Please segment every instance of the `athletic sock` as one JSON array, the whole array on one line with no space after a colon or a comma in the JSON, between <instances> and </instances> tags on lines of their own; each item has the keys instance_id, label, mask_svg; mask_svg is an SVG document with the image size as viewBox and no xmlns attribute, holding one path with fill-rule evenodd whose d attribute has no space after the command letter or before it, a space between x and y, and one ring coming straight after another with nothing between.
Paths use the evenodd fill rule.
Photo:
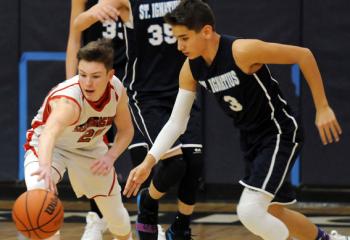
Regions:
<instances>
[{"instance_id":1,"label":"athletic sock","mask_svg":"<svg viewBox=\"0 0 350 240\"><path fill-rule=\"evenodd\" d=\"M326 232L320 228L318 228L318 232L317 236L315 240L330 240L330 238L327 232Z\"/></svg>"},{"instance_id":2,"label":"athletic sock","mask_svg":"<svg viewBox=\"0 0 350 240\"><path fill-rule=\"evenodd\" d=\"M188 230L190 225L190 221L191 215L185 215L179 212L177 212L177 215L173 224L172 225L172 230L175 231L183 231Z\"/></svg>"}]
</instances>

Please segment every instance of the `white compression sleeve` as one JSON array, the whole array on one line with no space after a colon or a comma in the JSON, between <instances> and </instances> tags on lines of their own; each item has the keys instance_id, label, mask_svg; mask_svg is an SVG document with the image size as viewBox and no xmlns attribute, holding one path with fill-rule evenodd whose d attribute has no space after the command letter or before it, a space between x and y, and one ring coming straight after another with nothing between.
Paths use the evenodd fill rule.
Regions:
<instances>
[{"instance_id":1,"label":"white compression sleeve","mask_svg":"<svg viewBox=\"0 0 350 240\"><path fill-rule=\"evenodd\" d=\"M186 90L180 88L177 97L170 117L168 121L164 126L158 135L149 153L154 156L157 162L161 157L173 144L177 140L179 136L185 132L190 115L191 110L195 97L195 92L190 91Z\"/></svg>"}]
</instances>

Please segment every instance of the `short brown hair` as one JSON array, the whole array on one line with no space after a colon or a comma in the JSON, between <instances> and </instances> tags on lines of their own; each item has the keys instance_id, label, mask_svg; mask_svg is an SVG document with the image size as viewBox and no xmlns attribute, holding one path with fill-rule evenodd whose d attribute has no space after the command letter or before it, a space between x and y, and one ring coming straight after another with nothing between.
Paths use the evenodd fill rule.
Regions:
<instances>
[{"instance_id":1,"label":"short brown hair","mask_svg":"<svg viewBox=\"0 0 350 240\"><path fill-rule=\"evenodd\" d=\"M210 25L215 31L215 18L212 10L208 4L202 0L182 0L178 6L171 12L167 13L164 18L166 22L173 26L176 25L181 25L186 27L190 30L194 30L194 31L198 32L206 25Z\"/></svg>"},{"instance_id":2,"label":"short brown hair","mask_svg":"<svg viewBox=\"0 0 350 240\"><path fill-rule=\"evenodd\" d=\"M94 41L90 42L86 45L84 47L80 48L77 54L78 63L80 60L84 60L90 62L96 62L103 63L107 70L109 70L113 69L114 52L111 41L106 39L101 39Z\"/></svg>"}]
</instances>

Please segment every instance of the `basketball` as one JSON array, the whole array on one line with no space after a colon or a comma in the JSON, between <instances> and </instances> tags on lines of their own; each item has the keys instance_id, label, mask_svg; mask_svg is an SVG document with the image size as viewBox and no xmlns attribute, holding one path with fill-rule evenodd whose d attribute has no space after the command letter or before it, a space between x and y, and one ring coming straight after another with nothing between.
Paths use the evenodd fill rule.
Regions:
<instances>
[{"instance_id":1,"label":"basketball","mask_svg":"<svg viewBox=\"0 0 350 240\"><path fill-rule=\"evenodd\" d=\"M21 232L25 236L31 239L44 239L49 237L53 235L60 229L63 222L64 216L64 212L62 203L54 193L41 189L36 189L25 192L19 196L16 200L12 209L12 218L16 226L17 230Z\"/></svg>"}]
</instances>

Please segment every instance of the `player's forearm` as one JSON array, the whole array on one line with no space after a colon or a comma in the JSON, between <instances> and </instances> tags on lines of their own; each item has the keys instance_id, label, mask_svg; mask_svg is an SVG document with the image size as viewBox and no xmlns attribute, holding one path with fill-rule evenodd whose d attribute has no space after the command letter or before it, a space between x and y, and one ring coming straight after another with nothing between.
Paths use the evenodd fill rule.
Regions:
<instances>
[{"instance_id":1,"label":"player's forearm","mask_svg":"<svg viewBox=\"0 0 350 240\"><path fill-rule=\"evenodd\" d=\"M52 131L49 129L44 129L39 139L39 143L38 156L40 165L43 165L50 166L52 161L52 157L53 151L58 134L56 131Z\"/></svg>"},{"instance_id":2,"label":"player's forearm","mask_svg":"<svg viewBox=\"0 0 350 240\"><path fill-rule=\"evenodd\" d=\"M174 143L178 138L179 136L185 132L190 115L191 110L195 97L195 92L190 91L186 90L180 88L170 117L168 121L162 129L158 135L149 153L158 161Z\"/></svg>"},{"instance_id":3,"label":"player's forearm","mask_svg":"<svg viewBox=\"0 0 350 240\"><path fill-rule=\"evenodd\" d=\"M300 61L299 65L304 76L310 88L315 106L316 110L328 106L328 103L321 75L315 59L311 51L307 50L305 57Z\"/></svg>"},{"instance_id":4,"label":"player's forearm","mask_svg":"<svg viewBox=\"0 0 350 240\"><path fill-rule=\"evenodd\" d=\"M67 47L66 58L66 77L67 79L71 78L77 74L77 64L78 66L77 54L81 44L80 43L80 38L76 40L74 39L69 39Z\"/></svg>"},{"instance_id":5,"label":"player's forearm","mask_svg":"<svg viewBox=\"0 0 350 240\"><path fill-rule=\"evenodd\" d=\"M77 16L73 23L73 27L74 27L76 31L80 31L81 32L90 27L90 26L98 21L99 20L95 18L88 12L90 11L86 11Z\"/></svg>"},{"instance_id":6,"label":"player's forearm","mask_svg":"<svg viewBox=\"0 0 350 240\"><path fill-rule=\"evenodd\" d=\"M77 63L76 58L74 58L67 56L66 63L66 78L69 79L73 77L77 74Z\"/></svg>"},{"instance_id":7,"label":"player's forearm","mask_svg":"<svg viewBox=\"0 0 350 240\"><path fill-rule=\"evenodd\" d=\"M131 142L133 138L134 132L133 126L129 128L124 130L118 129L118 133L116 135L113 143L107 154L113 157L113 159L117 160L122 153L124 152Z\"/></svg>"},{"instance_id":8,"label":"player's forearm","mask_svg":"<svg viewBox=\"0 0 350 240\"><path fill-rule=\"evenodd\" d=\"M160 160L165 153L172 147L175 142L183 132L182 129L187 127L187 122L185 119L180 123L181 122L176 122L169 120L162 129L160 133L158 135L152 147L149 152L149 153L156 161Z\"/></svg>"}]
</instances>

